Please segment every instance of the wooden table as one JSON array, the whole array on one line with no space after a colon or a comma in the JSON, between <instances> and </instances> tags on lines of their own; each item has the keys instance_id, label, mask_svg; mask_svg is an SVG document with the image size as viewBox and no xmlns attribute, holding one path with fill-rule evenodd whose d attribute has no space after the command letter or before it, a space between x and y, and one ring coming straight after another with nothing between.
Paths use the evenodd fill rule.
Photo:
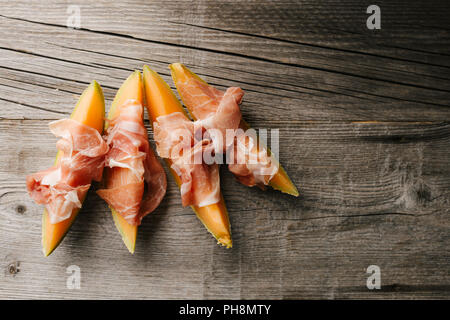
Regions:
<instances>
[{"instance_id":1,"label":"wooden table","mask_svg":"<svg viewBox=\"0 0 450 320\"><path fill-rule=\"evenodd\" d=\"M369 30L366 25L368 1L119 1L76 1L81 11L80 29L67 29L67 21L75 11L68 1L0 1L0 267L0 298L134 298L251 299L358 298L450 298L450 33L448 1L375 1L381 9L381 30ZM41 208L28 197L25 186L25 175L49 167L55 155L55 140L46 126L50 120L68 117L80 93L94 78L103 86L108 107L119 85L132 71L148 64L173 86L167 64L181 61L217 88L240 85L246 92L242 106L243 116L254 128L280 128L280 159L302 194L297 199L272 190L264 191L239 185L224 166L222 170L222 188L230 214L234 246L229 251L218 246L190 209L181 207L179 192L172 178L163 204L142 223L135 255L127 253L106 206L92 190L82 211L63 243L48 259L41 254ZM67 267L74 265L81 267L81 290L67 289ZM377 265L381 272L381 290L366 288L368 266Z\"/></svg>"}]
</instances>

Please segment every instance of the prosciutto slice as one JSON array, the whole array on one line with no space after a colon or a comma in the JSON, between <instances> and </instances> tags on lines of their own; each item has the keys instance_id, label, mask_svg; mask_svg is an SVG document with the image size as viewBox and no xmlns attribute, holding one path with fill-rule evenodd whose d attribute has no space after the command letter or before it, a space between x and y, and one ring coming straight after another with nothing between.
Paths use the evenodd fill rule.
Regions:
<instances>
[{"instance_id":1,"label":"prosciutto slice","mask_svg":"<svg viewBox=\"0 0 450 320\"><path fill-rule=\"evenodd\" d=\"M233 146L233 157L234 161L228 165L229 170L231 171L242 184L249 186L257 186L263 189L270 181L279 169L279 162L271 155L269 155L267 149L260 145L257 145L258 140L257 136L248 132L240 134L237 134Z\"/></svg>"},{"instance_id":2,"label":"prosciutto slice","mask_svg":"<svg viewBox=\"0 0 450 320\"><path fill-rule=\"evenodd\" d=\"M167 185L165 172L149 145L147 132L143 120L143 106L135 100L128 100L116 110L117 116L111 120L105 138L110 149L105 158L105 164L108 168L105 188L97 190L97 194L106 201L109 205L126 219L129 224L139 225L144 217L155 209L164 197Z\"/></svg>"},{"instance_id":3,"label":"prosciutto slice","mask_svg":"<svg viewBox=\"0 0 450 320\"><path fill-rule=\"evenodd\" d=\"M171 168L178 176L181 182L180 189L183 206L193 205L201 207L216 203L220 201L220 184L219 169L216 163L209 165L203 162L203 153L213 147L208 140L198 140L199 132L201 138L201 127L196 128L193 122L187 119L185 115L179 112L176 112L171 114L158 117L153 125L154 129L154 136L157 146L157 152L162 157L170 159L172 163Z\"/></svg>"},{"instance_id":4,"label":"prosciutto slice","mask_svg":"<svg viewBox=\"0 0 450 320\"><path fill-rule=\"evenodd\" d=\"M242 101L244 93L240 88L234 87L229 88L224 92L220 91L197 79L190 78L184 82L181 82L177 84L184 102L188 105L193 115L198 119L194 124L196 126L203 126L206 130L206 138L210 139L215 152L226 152L229 160L229 169L242 184L249 186L258 186L262 188L269 183L273 176L278 172L279 166L278 162L267 150L262 144L258 144L258 138L253 134L248 134L239 128L242 121L239 105ZM229 131L234 132L230 139Z\"/></svg>"},{"instance_id":5,"label":"prosciutto slice","mask_svg":"<svg viewBox=\"0 0 450 320\"><path fill-rule=\"evenodd\" d=\"M108 151L108 147L97 130L88 126L71 119L63 119L49 123L50 131L56 136L61 138L56 144L60 154L57 163L49 169L39 172L27 176L27 188L31 197L36 203L45 205L48 212L51 223L56 224L69 218L75 209L81 208L82 202L91 184L91 180L101 181L104 164L104 156Z\"/></svg>"}]
</instances>

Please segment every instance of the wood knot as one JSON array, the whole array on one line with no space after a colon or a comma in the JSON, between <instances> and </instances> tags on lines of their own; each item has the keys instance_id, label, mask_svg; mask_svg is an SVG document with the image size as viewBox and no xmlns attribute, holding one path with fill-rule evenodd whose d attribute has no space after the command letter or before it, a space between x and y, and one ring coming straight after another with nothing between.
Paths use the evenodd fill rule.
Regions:
<instances>
[{"instance_id":1,"label":"wood knot","mask_svg":"<svg viewBox=\"0 0 450 320\"><path fill-rule=\"evenodd\" d=\"M16 212L20 214L22 214L26 212L26 207L23 205L18 205L16 208Z\"/></svg>"},{"instance_id":2,"label":"wood knot","mask_svg":"<svg viewBox=\"0 0 450 320\"><path fill-rule=\"evenodd\" d=\"M432 199L431 189L425 184L419 184L419 185L416 189L417 197L419 202L423 204L427 204L426 203L431 201Z\"/></svg>"},{"instance_id":3,"label":"wood knot","mask_svg":"<svg viewBox=\"0 0 450 320\"><path fill-rule=\"evenodd\" d=\"M20 262L18 261L11 263L7 266L7 272L12 275L14 276L15 275L18 273L19 273L20 270L19 265L20 267Z\"/></svg>"},{"instance_id":4,"label":"wood knot","mask_svg":"<svg viewBox=\"0 0 450 320\"><path fill-rule=\"evenodd\" d=\"M403 186L403 193L397 201L397 204L403 205L407 209L417 208L417 206L426 207L428 203L432 201L432 191L430 187L422 181L418 180L413 183L408 183Z\"/></svg>"}]
</instances>

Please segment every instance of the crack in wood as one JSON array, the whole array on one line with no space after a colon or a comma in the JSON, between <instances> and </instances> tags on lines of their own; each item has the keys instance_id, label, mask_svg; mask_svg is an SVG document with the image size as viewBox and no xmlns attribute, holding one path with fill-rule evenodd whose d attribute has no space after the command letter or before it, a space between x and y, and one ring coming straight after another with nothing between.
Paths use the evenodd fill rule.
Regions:
<instances>
[{"instance_id":1,"label":"crack in wood","mask_svg":"<svg viewBox=\"0 0 450 320\"><path fill-rule=\"evenodd\" d=\"M95 66L88 64L71 60L64 59L50 56L36 53L24 50L11 48L1 47L0 46L0 50L4 50L9 51L16 52L24 54L26 54L38 57L46 58L52 60L68 63L73 64L86 66L90 67L95 68Z\"/></svg>"},{"instance_id":2,"label":"crack in wood","mask_svg":"<svg viewBox=\"0 0 450 320\"><path fill-rule=\"evenodd\" d=\"M198 25L189 23L172 21L168 21L169 23L195 27L203 29L245 36L280 42L321 49L331 50L336 51L367 56L370 56L378 58L395 60L397 61L413 63L420 64L428 66L432 66L446 68L450 68L450 66L441 65L420 61L389 56L354 50L339 48L314 44L303 42L290 40L281 38L275 38L273 37L255 34L237 31L223 29L212 27ZM437 54L432 52L422 51L424 53Z\"/></svg>"},{"instance_id":3,"label":"crack in wood","mask_svg":"<svg viewBox=\"0 0 450 320\"><path fill-rule=\"evenodd\" d=\"M254 56L235 52L230 52L214 49L174 43L163 41L147 39L125 34L117 33L106 31L95 30L84 28L74 29L78 32L81 31L97 34L113 36L145 42L193 50L196 50L213 53L220 54L263 62L270 63L292 67L301 68L318 71L335 74L367 80L382 82L404 86L417 88L441 92L450 93L450 90L448 90L421 85L386 79L347 72L299 64L280 61L263 57ZM66 29L66 26L50 23L35 21L27 19L6 16L0 14L0 17L7 19L42 25Z\"/></svg>"},{"instance_id":4,"label":"crack in wood","mask_svg":"<svg viewBox=\"0 0 450 320\"><path fill-rule=\"evenodd\" d=\"M16 104L31 108L33 109L45 111L58 114L66 115L70 115L70 113L53 110L45 108L32 105L23 103L16 101L3 98L0 98L0 100ZM13 120L12 118L11 120Z\"/></svg>"},{"instance_id":5,"label":"crack in wood","mask_svg":"<svg viewBox=\"0 0 450 320\"><path fill-rule=\"evenodd\" d=\"M50 75L39 72L32 71L28 70L24 70L16 68L8 67L4 66L0 66L0 68L13 71L32 74L59 80L68 81L76 83L85 85L89 85L91 83L90 82L79 80L71 79L58 76ZM106 85L102 85L102 88L106 88L116 90L119 88L115 87Z\"/></svg>"},{"instance_id":6,"label":"crack in wood","mask_svg":"<svg viewBox=\"0 0 450 320\"><path fill-rule=\"evenodd\" d=\"M44 88L49 89L51 89L63 92L69 93L74 95L78 95L79 93L72 91L60 88L55 86L55 87L43 85L42 83L36 82L29 82L21 78L20 81L12 78L2 77L0 75L0 79L8 80L9 81L13 81L19 83L29 84L30 85ZM14 87L17 89L22 89L24 88Z\"/></svg>"}]
</instances>

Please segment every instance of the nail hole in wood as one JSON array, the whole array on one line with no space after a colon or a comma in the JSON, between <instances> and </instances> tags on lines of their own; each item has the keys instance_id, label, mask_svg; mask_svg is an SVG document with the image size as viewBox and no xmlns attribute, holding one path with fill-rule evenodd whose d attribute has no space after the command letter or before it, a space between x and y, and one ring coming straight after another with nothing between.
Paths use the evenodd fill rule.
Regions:
<instances>
[{"instance_id":1,"label":"nail hole in wood","mask_svg":"<svg viewBox=\"0 0 450 320\"><path fill-rule=\"evenodd\" d=\"M26 207L23 205L18 205L16 208L16 212L20 214L22 214L26 212Z\"/></svg>"},{"instance_id":2,"label":"nail hole in wood","mask_svg":"<svg viewBox=\"0 0 450 320\"><path fill-rule=\"evenodd\" d=\"M19 269L19 262L15 263L13 263L9 264L7 268L9 273L12 275L13 275L17 274L20 270Z\"/></svg>"}]
</instances>

